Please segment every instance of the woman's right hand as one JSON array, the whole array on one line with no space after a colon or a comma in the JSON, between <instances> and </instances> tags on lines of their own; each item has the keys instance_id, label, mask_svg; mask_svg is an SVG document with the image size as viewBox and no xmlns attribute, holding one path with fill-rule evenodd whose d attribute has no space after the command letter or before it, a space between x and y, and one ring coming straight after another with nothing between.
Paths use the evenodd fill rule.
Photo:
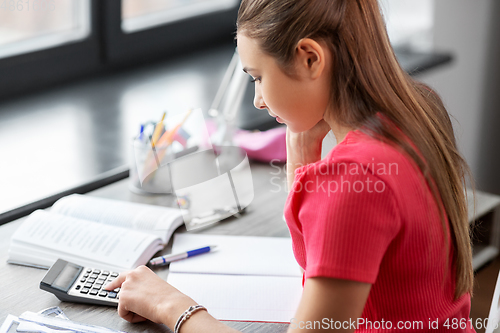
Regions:
<instances>
[{"instance_id":1,"label":"woman's right hand","mask_svg":"<svg viewBox=\"0 0 500 333\"><path fill-rule=\"evenodd\" d=\"M144 321L148 319L156 323L161 323L166 325L173 331L175 324L180 316L190 307L197 304L194 300L184 294L162 279L148 268L144 266L140 266L134 270L121 274L113 281L106 286L107 291L120 287L119 297L118 314L127 321L134 323ZM182 332L233 333L238 332L213 318L207 311L198 311L188 320L182 326Z\"/></svg>"},{"instance_id":2,"label":"woman's right hand","mask_svg":"<svg viewBox=\"0 0 500 333\"><path fill-rule=\"evenodd\" d=\"M189 307L198 304L190 298L182 293L159 277L152 271L143 265L134 270L121 274L113 281L106 286L107 291L120 287L118 313L123 319L133 323L143 321L147 319L157 323L162 323L172 328L180 314Z\"/></svg>"}]
</instances>

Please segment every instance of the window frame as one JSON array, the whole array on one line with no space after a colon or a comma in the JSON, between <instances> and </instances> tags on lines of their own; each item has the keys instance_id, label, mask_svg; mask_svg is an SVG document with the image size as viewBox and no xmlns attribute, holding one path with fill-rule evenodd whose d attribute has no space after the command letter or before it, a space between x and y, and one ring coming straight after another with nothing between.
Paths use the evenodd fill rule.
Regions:
<instances>
[{"instance_id":1,"label":"window frame","mask_svg":"<svg viewBox=\"0 0 500 333\"><path fill-rule=\"evenodd\" d=\"M239 4L228 10L219 11L180 20L142 30L131 32L124 32L121 25L122 15L122 1L103 1L103 11L106 18L104 29L104 43L107 62L113 65L129 65L133 63L144 63L182 54L209 47L212 45L230 41L234 37L233 33L236 26L236 20ZM207 30L207 26L212 27Z\"/></svg>"},{"instance_id":2,"label":"window frame","mask_svg":"<svg viewBox=\"0 0 500 333\"><path fill-rule=\"evenodd\" d=\"M87 38L63 45L7 57L0 59L0 101L17 97L25 94L47 89L84 78L90 78L119 69L141 65L198 50L231 41L234 37L235 25L239 2L232 9L214 12L181 20L135 32L123 32L121 26L121 0L90 0L91 32Z\"/></svg>"},{"instance_id":3,"label":"window frame","mask_svg":"<svg viewBox=\"0 0 500 333\"><path fill-rule=\"evenodd\" d=\"M27 93L56 85L90 73L94 73L100 68L101 62L99 27L99 4L98 0L90 0L90 24L91 30L89 36L84 39L53 47L7 57L0 59L0 99L12 98L18 95Z\"/></svg>"}]
</instances>

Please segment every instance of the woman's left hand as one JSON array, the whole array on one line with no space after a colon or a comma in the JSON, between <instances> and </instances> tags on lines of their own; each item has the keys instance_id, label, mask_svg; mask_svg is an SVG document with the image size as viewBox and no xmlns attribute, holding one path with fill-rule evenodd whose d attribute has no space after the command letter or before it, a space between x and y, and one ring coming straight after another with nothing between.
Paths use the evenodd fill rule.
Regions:
<instances>
[{"instance_id":1,"label":"woman's left hand","mask_svg":"<svg viewBox=\"0 0 500 333\"><path fill-rule=\"evenodd\" d=\"M295 170L300 167L305 165L319 161L321 159L322 141L331 129L327 122L321 119L314 127L307 131L298 133L293 133L287 126L286 139L287 161L287 176L288 190L292 189L295 176Z\"/></svg>"},{"instance_id":2,"label":"woman's left hand","mask_svg":"<svg viewBox=\"0 0 500 333\"><path fill-rule=\"evenodd\" d=\"M126 320L133 323L143 321L148 319L156 323L162 323L172 328L180 315L191 306L197 304L192 299L182 293L162 279L151 270L145 266L141 266L133 270L125 273L121 273L117 278L106 286L106 290L113 290L120 287L119 297L118 314Z\"/></svg>"}]
</instances>

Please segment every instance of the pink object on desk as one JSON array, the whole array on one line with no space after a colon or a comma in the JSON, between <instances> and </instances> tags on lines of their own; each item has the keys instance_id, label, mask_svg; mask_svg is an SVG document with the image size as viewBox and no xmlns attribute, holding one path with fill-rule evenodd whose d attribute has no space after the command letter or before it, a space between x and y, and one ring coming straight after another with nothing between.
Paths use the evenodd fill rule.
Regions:
<instances>
[{"instance_id":1,"label":"pink object on desk","mask_svg":"<svg viewBox=\"0 0 500 333\"><path fill-rule=\"evenodd\" d=\"M266 162L274 161L279 162L286 162L286 127L282 126L265 131L258 131L236 130L233 139L235 145L241 147L247 154L250 159ZM217 125L215 121L209 118L206 122L207 130L210 136L217 131Z\"/></svg>"},{"instance_id":2,"label":"pink object on desk","mask_svg":"<svg viewBox=\"0 0 500 333\"><path fill-rule=\"evenodd\" d=\"M238 146L245 150L249 158L265 162L275 161L278 162L286 162L286 127L278 127L265 131L254 131L256 132L241 130L237 131L234 136L234 143Z\"/></svg>"}]
</instances>

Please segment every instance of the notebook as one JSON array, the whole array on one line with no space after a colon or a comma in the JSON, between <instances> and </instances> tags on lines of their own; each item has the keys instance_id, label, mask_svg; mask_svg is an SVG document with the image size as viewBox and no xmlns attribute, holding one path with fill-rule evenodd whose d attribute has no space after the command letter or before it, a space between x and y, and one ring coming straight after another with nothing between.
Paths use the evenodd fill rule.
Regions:
<instances>
[{"instance_id":1,"label":"notebook","mask_svg":"<svg viewBox=\"0 0 500 333\"><path fill-rule=\"evenodd\" d=\"M170 264L170 270L167 281L178 289L206 307L212 316L220 320L239 321L251 321L289 323L294 316L299 303L302 291L302 273L292 253L291 238L207 235L196 234L176 234L174 237L172 254L207 245L217 245L216 251L179 261Z\"/></svg>"},{"instance_id":2,"label":"notebook","mask_svg":"<svg viewBox=\"0 0 500 333\"><path fill-rule=\"evenodd\" d=\"M56 202L50 211L38 210L28 216L11 238L8 260L9 263L48 268L59 258L84 266L117 271L129 270L148 262L154 254L163 248L177 227L184 223L180 209L113 200L75 194L62 198Z\"/></svg>"}]
</instances>

